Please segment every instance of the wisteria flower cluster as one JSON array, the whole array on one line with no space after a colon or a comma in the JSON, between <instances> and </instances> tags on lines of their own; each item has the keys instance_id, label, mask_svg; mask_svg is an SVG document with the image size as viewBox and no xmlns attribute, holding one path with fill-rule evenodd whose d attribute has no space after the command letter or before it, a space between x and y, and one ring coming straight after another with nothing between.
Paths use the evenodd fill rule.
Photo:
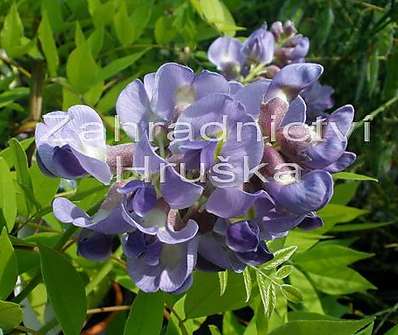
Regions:
<instances>
[{"instance_id":1,"label":"wisteria flower cluster","mask_svg":"<svg viewBox=\"0 0 398 335\"><path fill-rule=\"evenodd\" d=\"M216 39L210 46L208 52L208 58L227 79L233 79L241 81L250 80L257 77L263 77L271 79L280 69L288 64L304 62L309 50L310 43L308 38L298 33L292 21L287 21L283 24L279 21L272 24L268 31L266 23L250 35L247 39L242 42L238 39L226 36ZM333 100L331 97L334 91L330 86L322 85L316 80L313 84L305 88L301 93L307 105L307 113L308 117L312 122L318 115L324 115L324 111L333 107Z\"/></svg>"},{"instance_id":2,"label":"wisteria flower cluster","mask_svg":"<svg viewBox=\"0 0 398 335\"><path fill-rule=\"evenodd\" d=\"M195 73L188 67L174 63L166 63L156 71L132 82L121 93L115 106L121 125L133 143L110 146L106 144L105 129L99 115L90 107L81 105L72 107L66 112L47 113L36 129L37 160L44 173L72 180L89 174L110 187L108 194L95 215L90 216L66 198L58 197L53 202L54 215L61 221L81 228L78 246L79 255L95 260L104 260L112 254L115 234L119 236L128 264L128 272L138 287L145 292L163 291L177 294L186 290L192 285L193 270L242 272L246 266L256 266L273 259L266 242L284 236L293 228L310 229L322 226L322 219L315 213L328 203L333 193L332 173L343 170L355 160L355 154L346 151L349 132L354 116L353 106L346 105L329 114L322 114L325 97L330 100L330 92L319 86L318 80L324 70L321 65L303 62L309 47L308 39L297 34L292 22L273 24L270 31L263 26L242 43L235 39L224 37L215 40L209 51L209 58L224 74L206 71ZM307 105L301 94L317 102L318 118L312 123L314 115L308 116ZM272 76L253 75L253 65L263 64L266 72L273 65ZM239 83L242 74L253 78L250 82Z\"/></svg>"}]
</instances>

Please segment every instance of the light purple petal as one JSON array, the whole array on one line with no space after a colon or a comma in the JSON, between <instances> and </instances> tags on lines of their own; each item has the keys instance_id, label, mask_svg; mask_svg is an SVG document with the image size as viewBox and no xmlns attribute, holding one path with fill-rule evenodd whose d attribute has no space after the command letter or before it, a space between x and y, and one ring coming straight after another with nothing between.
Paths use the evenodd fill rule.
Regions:
<instances>
[{"instance_id":1,"label":"light purple petal","mask_svg":"<svg viewBox=\"0 0 398 335\"><path fill-rule=\"evenodd\" d=\"M211 213L223 218L230 218L245 215L249 208L253 206L256 200L263 197L267 197L266 191L259 191L255 193L249 193L236 188L230 188L217 188L213 191L208 200L206 204L206 210Z\"/></svg>"},{"instance_id":2,"label":"light purple petal","mask_svg":"<svg viewBox=\"0 0 398 335\"><path fill-rule=\"evenodd\" d=\"M357 157L355 153L345 151L343 154L338 160L324 168L327 172L334 173L339 172L344 170L351 165L355 161Z\"/></svg>"},{"instance_id":3,"label":"light purple petal","mask_svg":"<svg viewBox=\"0 0 398 335\"><path fill-rule=\"evenodd\" d=\"M244 61L244 57L241 52L242 44L239 40L229 37L220 37L213 42L210 46L208 52L208 57L211 62L216 65L218 70L223 71L227 76L227 78L232 78L237 77L243 65Z\"/></svg>"},{"instance_id":4,"label":"light purple petal","mask_svg":"<svg viewBox=\"0 0 398 335\"><path fill-rule=\"evenodd\" d=\"M289 101L297 97L302 90L309 86L317 80L323 72L323 68L321 65L312 63L300 63L296 64L290 64L282 68L273 78L269 88L265 97L265 102L284 93Z\"/></svg>"},{"instance_id":5,"label":"light purple petal","mask_svg":"<svg viewBox=\"0 0 398 335\"><path fill-rule=\"evenodd\" d=\"M150 102L144 85L141 81L137 79L131 83L125 88L123 89L118 98L116 104L116 110L119 117L121 126L131 138L135 139L139 136L138 131L141 126L145 123L148 122L151 112Z\"/></svg>"},{"instance_id":6,"label":"light purple petal","mask_svg":"<svg viewBox=\"0 0 398 335\"><path fill-rule=\"evenodd\" d=\"M236 252L245 252L256 251L259 244L259 235L258 237L259 230L256 225L251 225L246 221L242 221L237 223L231 224L228 227L226 231L226 243L230 249Z\"/></svg>"},{"instance_id":7,"label":"light purple petal","mask_svg":"<svg viewBox=\"0 0 398 335\"><path fill-rule=\"evenodd\" d=\"M161 181L160 185L160 189L162 194L164 198L171 208L176 209L181 209L189 207L195 203L199 198L203 191L203 187L192 182L184 178L176 172L174 168L167 166L164 171L165 173L164 178L165 176L164 182Z\"/></svg>"},{"instance_id":8,"label":"light purple petal","mask_svg":"<svg viewBox=\"0 0 398 335\"><path fill-rule=\"evenodd\" d=\"M250 62L265 64L271 63L274 54L275 42L274 37L272 33L266 30L266 27L261 27L252 33L243 44L242 49L242 53L248 58Z\"/></svg>"},{"instance_id":9,"label":"light purple petal","mask_svg":"<svg viewBox=\"0 0 398 335\"><path fill-rule=\"evenodd\" d=\"M229 93L229 86L228 82L225 77L217 73L205 70L196 75L192 83L193 88L195 93L195 100L198 100L210 94L217 93Z\"/></svg>"},{"instance_id":10,"label":"light purple petal","mask_svg":"<svg viewBox=\"0 0 398 335\"><path fill-rule=\"evenodd\" d=\"M300 96L299 96L289 103L289 108L282 121L279 127L283 127L289 124L294 123L305 123L306 119L306 105L302 97Z\"/></svg>"},{"instance_id":11,"label":"light purple petal","mask_svg":"<svg viewBox=\"0 0 398 335\"><path fill-rule=\"evenodd\" d=\"M83 169L88 173L107 186L111 182L113 175L110 168L106 162L85 155L78 151L73 148L71 148L74 155L79 162Z\"/></svg>"},{"instance_id":12,"label":"light purple petal","mask_svg":"<svg viewBox=\"0 0 398 335\"><path fill-rule=\"evenodd\" d=\"M139 173L143 175L145 174L143 170L147 166L147 173L151 175L159 172L162 164L166 164L166 161L155 152L153 147L152 147L146 134L144 133L140 138L139 142L134 145L134 151L133 168Z\"/></svg>"},{"instance_id":13,"label":"light purple petal","mask_svg":"<svg viewBox=\"0 0 398 335\"><path fill-rule=\"evenodd\" d=\"M354 109L352 105L346 105L339 108L328 117L328 123L334 123L336 129L337 126L337 131L340 131L342 136L347 136L351 128L354 117Z\"/></svg>"},{"instance_id":14,"label":"light purple petal","mask_svg":"<svg viewBox=\"0 0 398 335\"><path fill-rule=\"evenodd\" d=\"M156 73L155 78L155 90L153 98L153 102L155 113L165 120L171 121L175 115L176 109L180 103L179 100L179 96L184 99L184 90L188 90L185 95L194 93L189 91L195 76L193 72L190 68L174 63L166 63L161 66Z\"/></svg>"},{"instance_id":15,"label":"light purple petal","mask_svg":"<svg viewBox=\"0 0 398 335\"><path fill-rule=\"evenodd\" d=\"M198 240L195 238L187 242L171 245L163 245L161 256L161 265L165 266L161 274L160 284L159 286L162 291L169 292L173 292L177 290L182 286L183 286L186 280L191 274L196 264L197 256Z\"/></svg>"},{"instance_id":16,"label":"light purple petal","mask_svg":"<svg viewBox=\"0 0 398 335\"><path fill-rule=\"evenodd\" d=\"M53 205L53 212L57 219L65 223L71 223L75 226L88 229L105 234L116 234L130 231L134 228L129 223L125 221L122 215L122 210L121 206L116 207L109 211L100 210L92 217L89 216L66 198L59 197L54 200Z\"/></svg>"},{"instance_id":17,"label":"light purple petal","mask_svg":"<svg viewBox=\"0 0 398 335\"><path fill-rule=\"evenodd\" d=\"M160 241L169 244L174 244L178 243L185 242L192 239L197 233L199 229L197 223L193 220L188 220L186 226L180 230L176 231L173 227L167 225L163 228L160 228L157 235Z\"/></svg>"},{"instance_id":18,"label":"light purple petal","mask_svg":"<svg viewBox=\"0 0 398 335\"><path fill-rule=\"evenodd\" d=\"M242 87L234 94L234 98L238 100L245 108L245 112L249 114L256 118L260 112L260 109L263 98L270 84L271 80L258 80L246 86Z\"/></svg>"},{"instance_id":19,"label":"light purple petal","mask_svg":"<svg viewBox=\"0 0 398 335\"><path fill-rule=\"evenodd\" d=\"M275 201L278 207L285 208L291 212L300 215L315 211L325 206L330 200L333 193L333 181L332 177L328 172L321 170L314 170L304 175L301 179L287 185L281 184L280 182L273 180L265 183L265 188Z\"/></svg>"}]
</instances>

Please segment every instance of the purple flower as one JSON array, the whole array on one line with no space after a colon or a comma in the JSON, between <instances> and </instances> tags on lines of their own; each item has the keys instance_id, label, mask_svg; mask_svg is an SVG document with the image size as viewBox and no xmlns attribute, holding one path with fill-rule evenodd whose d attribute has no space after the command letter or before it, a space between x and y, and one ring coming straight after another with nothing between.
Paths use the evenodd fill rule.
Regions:
<instances>
[{"instance_id":1,"label":"purple flower","mask_svg":"<svg viewBox=\"0 0 398 335\"><path fill-rule=\"evenodd\" d=\"M333 92L334 94L334 89L327 85L322 85L317 81L306 89L302 91L301 95L305 101L307 108L307 120L314 121L319 116L325 116L324 111L333 107L334 103L332 97Z\"/></svg>"},{"instance_id":2,"label":"purple flower","mask_svg":"<svg viewBox=\"0 0 398 335\"><path fill-rule=\"evenodd\" d=\"M68 109L68 112L54 112L43 115L44 123L39 123L36 128L35 137L37 149L37 157L38 163L44 173L54 176L59 176L68 179L74 179L82 176L88 173L105 184L109 184L112 178L111 170L107 163L107 147L105 141L105 129L99 116L94 110L87 106L77 105Z\"/></svg>"},{"instance_id":3,"label":"purple flower","mask_svg":"<svg viewBox=\"0 0 398 335\"><path fill-rule=\"evenodd\" d=\"M197 100L211 93L228 93L229 87L227 80L221 75L213 72L203 71L197 75L188 67L174 63L166 63L159 68L156 72L145 76L143 83L138 79L129 84L121 93L116 104L116 109L123 128L131 138L136 139L138 131L141 127L147 130L149 121L166 121L166 123L171 123L189 106Z\"/></svg>"},{"instance_id":4,"label":"purple flower","mask_svg":"<svg viewBox=\"0 0 398 335\"><path fill-rule=\"evenodd\" d=\"M275 45L274 37L272 33L268 31L266 26L263 26L252 33L246 40L243 44L242 52L246 57L249 63L259 64L263 64L265 65L271 63L273 58L274 52L274 43Z\"/></svg>"},{"instance_id":5,"label":"purple flower","mask_svg":"<svg viewBox=\"0 0 398 335\"><path fill-rule=\"evenodd\" d=\"M311 63L289 64L276 74L270 83L265 93L259 117L259 123L265 136L271 136L274 130L293 122L302 120L305 121L305 115L306 107L304 101L298 96L303 90L311 85L319 78L323 71L323 66Z\"/></svg>"},{"instance_id":6,"label":"purple flower","mask_svg":"<svg viewBox=\"0 0 398 335\"><path fill-rule=\"evenodd\" d=\"M108 194L95 215L90 216L66 198L58 197L53 202L53 213L58 220L64 223L70 223L77 227L88 229L99 233L111 235L114 234L124 233L134 229L123 217L122 212L121 195L117 193L114 187Z\"/></svg>"},{"instance_id":7,"label":"purple flower","mask_svg":"<svg viewBox=\"0 0 398 335\"><path fill-rule=\"evenodd\" d=\"M303 62L305 57L309 50L309 39L297 33L296 29L292 21L286 21L283 25L279 21L272 24L271 30L275 38L276 43L275 54L274 56L277 64L283 66L287 64L294 63Z\"/></svg>"},{"instance_id":8,"label":"purple flower","mask_svg":"<svg viewBox=\"0 0 398 335\"><path fill-rule=\"evenodd\" d=\"M163 198L157 199L155 190L152 185L139 181L131 181L117 191L124 195L124 199L122 204L123 216L127 222L134 226L140 231L146 234L156 236L162 242L170 244L174 244L184 242L193 238L198 233L198 224L193 220L189 220L184 223L179 216L177 210L171 209L169 205Z\"/></svg>"},{"instance_id":9,"label":"purple flower","mask_svg":"<svg viewBox=\"0 0 398 335\"><path fill-rule=\"evenodd\" d=\"M238 272L242 272L247 265L257 265L262 264L272 259L273 255L259 236L260 231L257 225L246 221L237 222L232 224L220 219L216 222L213 230L200 236L198 252L202 259L206 260L207 265L214 264L216 269L229 269Z\"/></svg>"},{"instance_id":10,"label":"purple flower","mask_svg":"<svg viewBox=\"0 0 398 335\"><path fill-rule=\"evenodd\" d=\"M144 234L140 231L136 231L127 235L123 242L124 249L127 256L128 266L128 272L138 287L145 292L155 292L159 290L171 293L180 293L185 291L192 285L192 272L196 264L197 254L197 238L193 237L189 240L176 244L166 244L161 242L154 236Z\"/></svg>"},{"instance_id":11,"label":"purple flower","mask_svg":"<svg viewBox=\"0 0 398 335\"><path fill-rule=\"evenodd\" d=\"M347 136L352 124L354 115L354 110L351 105L347 105L338 109L334 112L310 126L304 123L291 124L286 126L278 131L277 138L283 152L291 159L304 167L314 169L322 169L330 166L330 171L333 172L343 169L351 164L355 159L355 155L345 151L347 146L348 141ZM337 163L337 165L331 165Z\"/></svg>"},{"instance_id":12,"label":"purple flower","mask_svg":"<svg viewBox=\"0 0 398 335\"><path fill-rule=\"evenodd\" d=\"M98 232L87 229L82 229L80 232L77 243L77 251L79 255L93 261L103 261L107 259L112 255L113 241L114 236L110 235L103 234Z\"/></svg>"},{"instance_id":13,"label":"purple flower","mask_svg":"<svg viewBox=\"0 0 398 335\"><path fill-rule=\"evenodd\" d=\"M245 57L242 52L242 43L238 40L234 38L228 37L220 37L215 40L210 46L208 52L208 58L213 64L217 66L217 69L223 73L227 79L233 79L239 77L245 63Z\"/></svg>"}]
</instances>

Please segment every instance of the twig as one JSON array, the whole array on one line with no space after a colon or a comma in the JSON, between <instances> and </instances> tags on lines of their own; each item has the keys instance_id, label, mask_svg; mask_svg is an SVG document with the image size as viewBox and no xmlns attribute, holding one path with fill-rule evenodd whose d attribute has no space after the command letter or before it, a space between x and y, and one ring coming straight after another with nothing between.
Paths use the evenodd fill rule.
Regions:
<instances>
[{"instance_id":1,"label":"twig","mask_svg":"<svg viewBox=\"0 0 398 335\"><path fill-rule=\"evenodd\" d=\"M38 335L40 334L36 331L27 327L22 326L18 326L14 328L15 330L25 333L29 333L34 335Z\"/></svg>"},{"instance_id":2,"label":"twig","mask_svg":"<svg viewBox=\"0 0 398 335\"><path fill-rule=\"evenodd\" d=\"M352 0L353 2L358 4L369 9L376 10L374 11L379 11L383 12L384 10L384 8L380 7L370 3L365 2L358 0Z\"/></svg>"},{"instance_id":3,"label":"twig","mask_svg":"<svg viewBox=\"0 0 398 335\"><path fill-rule=\"evenodd\" d=\"M40 121L42 112L42 98L45 70L44 63L40 61L36 61L33 65L31 80L31 84L30 107L30 119L34 121Z\"/></svg>"},{"instance_id":4,"label":"twig","mask_svg":"<svg viewBox=\"0 0 398 335\"><path fill-rule=\"evenodd\" d=\"M14 61L10 59L9 58L2 55L0 55L0 60L9 65L14 67L20 72L28 78L31 78L31 75L28 70L24 69L24 68Z\"/></svg>"},{"instance_id":5,"label":"twig","mask_svg":"<svg viewBox=\"0 0 398 335\"><path fill-rule=\"evenodd\" d=\"M104 307L92 309L87 310L87 314L89 315L101 313L116 312L125 311L130 309L132 307L129 305L121 305L119 306L114 306Z\"/></svg>"},{"instance_id":6,"label":"twig","mask_svg":"<svg viewBox=\"0 0 398 335\"><path fill-rule=\"evenodd\" d=\"M356 129L360 127L366 122L368 121L372 121L377 115L383 112L398 101L398 95L393 98L389 100L383 104L375 110L369 114L364 117L363 119L355 124L355 128L353 129Z\"/></svg>"}]
</instances>

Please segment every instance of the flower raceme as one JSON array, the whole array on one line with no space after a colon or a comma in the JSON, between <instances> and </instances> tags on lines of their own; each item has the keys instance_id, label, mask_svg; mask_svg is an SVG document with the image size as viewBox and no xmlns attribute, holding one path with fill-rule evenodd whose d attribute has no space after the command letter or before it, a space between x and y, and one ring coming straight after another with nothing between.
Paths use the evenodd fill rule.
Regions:
<instances>
[{"instance_id":1,"label":"flower raceme","mask_svg":"<svg viewBox=\"0 0 398 335\"><path fill-rule=\"evenodd\" d=\"M37 158L43 173L73 180L89 174L105 184L111 184L109 191L96 214L91 217L66 198L58 197L53 203L54 215L62 222L82 228L78 242L78 252L83 256L97 261L108 258L119 235L128 265L128 271L138 287L145 292L161 291L179 293L191 287L193 270L218 271L230 270L242 273L247 265L256 266L274 258L265 242L284 236L293 228L310 229L319 227L323 222L315 213L328 203L333 193L332 173L344 169L354 161L356 155L346 151L348 136L354 113L352 106L344 106L317 119L315 125L308 122L306 104L300 94L317 82L324 69L318 64L289 62L270 79L260 78L247 84L229 80L221 74L205 71L196 74L186 66L173 63L164 64L154 73L146 74L143 82L138 79L128 85L120 94L116 106L121 125L133 143L111 146L105 144L105 129L98 114L88 106L73 106L66 112L48 113L36 130ZM268 43L293 45L294 28L291 24L273 25L271 33L262 28L244 45L244 55L252 61L269 62L271 58ZM121 169L125 178L114 181L114 175Z\"/></svg>"}]
</instances>

